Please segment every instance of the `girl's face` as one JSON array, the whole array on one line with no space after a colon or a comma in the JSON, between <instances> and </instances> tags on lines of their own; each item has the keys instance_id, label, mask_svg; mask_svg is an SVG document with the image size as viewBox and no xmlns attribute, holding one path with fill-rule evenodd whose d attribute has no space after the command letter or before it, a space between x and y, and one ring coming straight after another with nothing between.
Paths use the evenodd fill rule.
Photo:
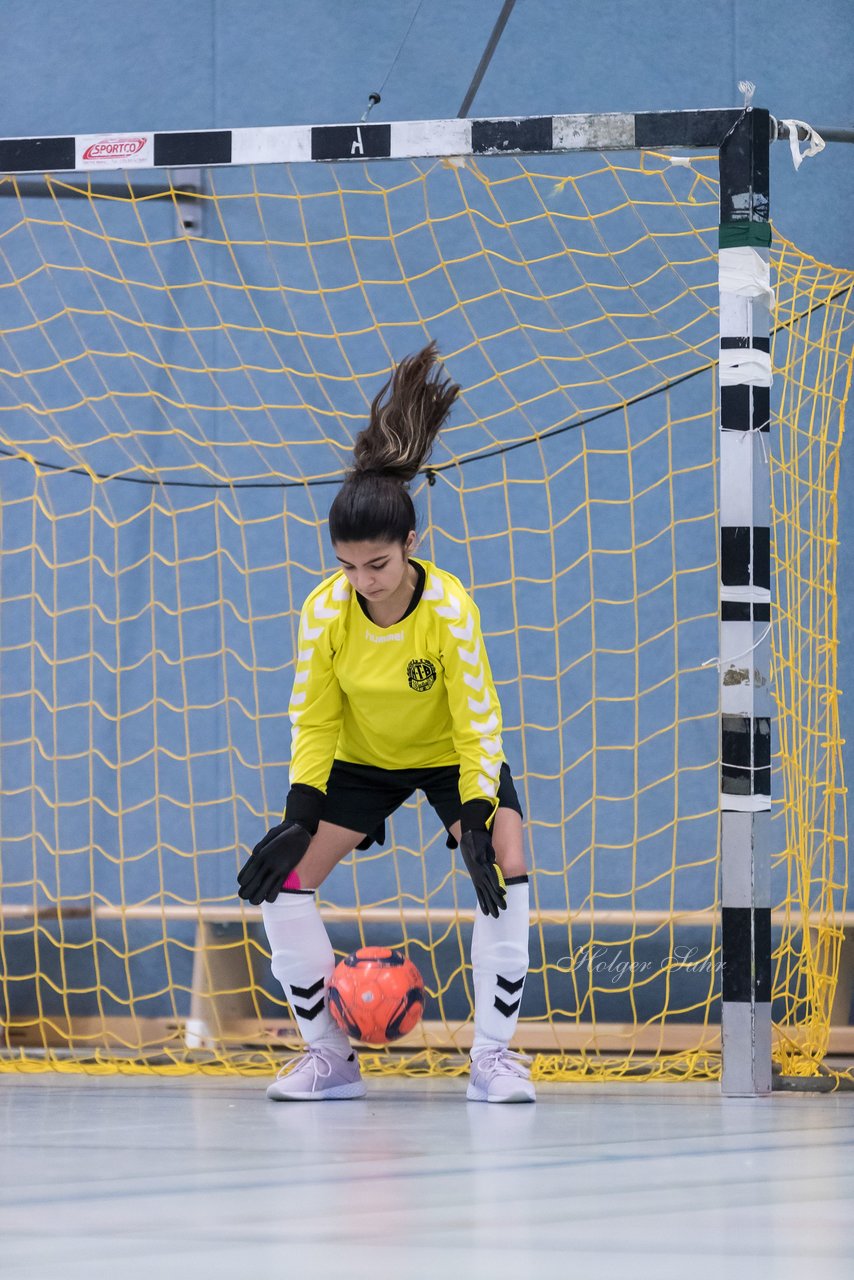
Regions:
<instances>
[{"instance_id":1,"label":"girl's face","mask_svg":"<svg viewBox=\"0 0 854 1280\"><path fill-rule=\"evenodd\" d=\"M350 583L357 592L368 599L378 603L391 598L406 582L409 555L415 544L415 532L411 531L405 543L376 541L342 542L335 544L334 551Z\"/></svg>"}]
</instances>

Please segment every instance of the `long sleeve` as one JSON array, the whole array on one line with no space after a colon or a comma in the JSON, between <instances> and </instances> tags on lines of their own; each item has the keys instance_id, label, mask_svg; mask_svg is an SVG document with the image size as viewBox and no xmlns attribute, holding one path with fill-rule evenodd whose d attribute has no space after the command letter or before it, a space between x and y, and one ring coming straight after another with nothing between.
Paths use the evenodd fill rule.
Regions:
<instances>
[{"instance_id":1,"label":"long sleeve","mask_svg":"<svg viewBox=\"0 0 854 1280\"><path fill-rule=\"evenodd\" d=\"M454 745L460 760L460 798L462 803L475 799L487 799L492 806L491 821L497 808L497 794L500 770L504 759L501 736L502 714L482 636L479 612L462 588L445 590L438 579L432 578L425 593L440 620L441 648Z\"/></svg>"},{"instance_id":2,"label":"long sleeve","mask_svg":"<svg viewBox=\"0 0 854 1280\"><path fill-rule=\"evenodd\" d=\"M289 717L292 725L290 779L291 786L300 783L325 791L341 727L342 709L342 693L333 668L333 628L346 594L322 584L306 600L300 618L295 675L289 706Z\"/></svg>"}]
</instances>

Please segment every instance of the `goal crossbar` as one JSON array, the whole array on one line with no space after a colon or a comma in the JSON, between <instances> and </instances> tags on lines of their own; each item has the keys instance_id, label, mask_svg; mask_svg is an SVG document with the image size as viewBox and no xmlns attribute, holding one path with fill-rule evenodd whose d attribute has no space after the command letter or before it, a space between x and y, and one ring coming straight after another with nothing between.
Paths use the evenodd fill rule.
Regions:
<instances>
[{"instance_id":1,"label":"goal crossbar","mask_svg":"<svg viewBox=\"0 0 854 1280\"><path fill-rule=\"evenodd\" d=\"M183 131L148 131L0 138L0 173L6 174L229 166L378 159L401 159L567 153L606 150L638 150L671 147L690 150L716 150L745 114L745 109L725 108L661 112L559 114L546 116L416 120ZM854 130L828 127L818 130L827 142L854 142ZM787 137L786 127L772 118L771 141ZM801 139L807 136L802 126L797 129Z\"/></svg>"},{"instance_id":2,"label":"goal crossbar","mask_svg":"<svg viewBox=\"0 0 854 1280\"><path fill-rule=\"evenodd\" d=\"M606 150L637 150L674 147L696 150L717 149L745 113L741 108L666 112L560 114L547 116L449 119L184 131L146 131L0 139L0 173L10 174L251 165L306 162L565 153Z\"/></svg>"}]
</instances>

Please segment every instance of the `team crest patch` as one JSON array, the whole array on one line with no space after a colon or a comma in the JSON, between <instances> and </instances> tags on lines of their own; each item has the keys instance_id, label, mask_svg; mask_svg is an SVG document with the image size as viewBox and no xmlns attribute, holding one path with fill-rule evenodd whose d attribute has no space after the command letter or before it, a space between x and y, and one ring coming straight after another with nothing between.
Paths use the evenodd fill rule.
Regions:
<instances>
[{"instance_id":1,"label":"team crest patch","mask_svg":"<svg viewBox=\"0 0 854 1280\"><path fill-rule=\"evenodd\" d=\"M408 685L414 690L420 692L428 691L436 681L436 669L432 662L426 659L416 659L409 662L407 669Z\"/></svg>"}]
</instances>

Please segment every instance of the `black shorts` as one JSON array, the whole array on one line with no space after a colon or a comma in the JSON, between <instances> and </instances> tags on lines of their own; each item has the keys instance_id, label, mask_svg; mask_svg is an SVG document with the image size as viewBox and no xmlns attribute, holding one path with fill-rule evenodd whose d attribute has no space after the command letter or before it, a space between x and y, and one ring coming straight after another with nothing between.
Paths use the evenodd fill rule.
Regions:
<instances>
[{"instance_id":1,"label":"black shorts","mask_svg":"<svg viewBox=\"0 0 854 1280\"><path fill-rule=\"evenodd\" d=\"M364 839L357 847L365 850L375 842L382 846L385 842L385 821L418 790L422 790L448 831L447 847L454 848L458 844L448 829L460 818L459 765L392 770L335 759L330 772L321 817L325 821L366 834ZM512 809L523 815L509 766L505 762L501 765L497 797L499 806Z\"/></svg>"}]
</instances>

